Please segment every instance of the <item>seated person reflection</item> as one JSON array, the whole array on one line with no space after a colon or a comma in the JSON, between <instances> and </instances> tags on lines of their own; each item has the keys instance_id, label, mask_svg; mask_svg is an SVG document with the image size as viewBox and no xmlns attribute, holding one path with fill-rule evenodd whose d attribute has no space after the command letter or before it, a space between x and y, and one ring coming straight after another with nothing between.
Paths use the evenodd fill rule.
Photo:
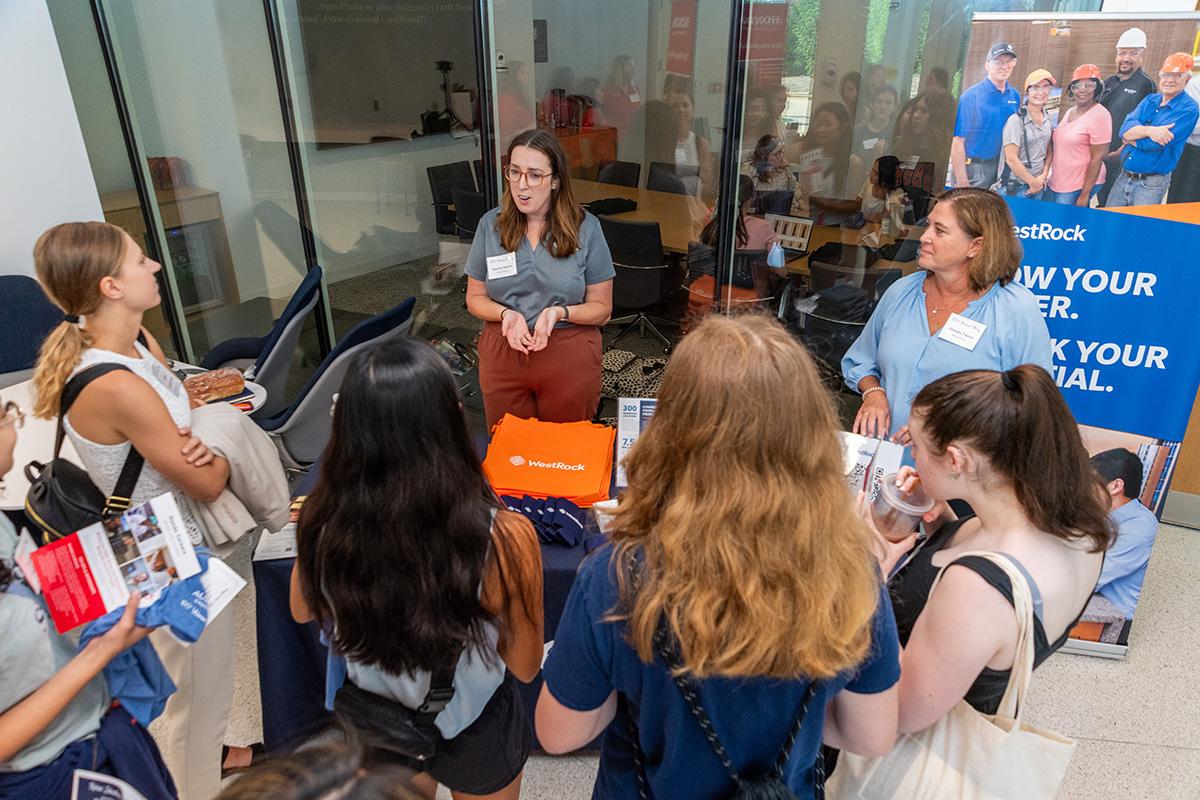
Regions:
<instances>
[{"instance_id":1,"label":"seated person reflection","mask_svg":"<svg viewBox=\"0 0 1200 800\"><path fill-rule=\"evenodd\" d=\"M1154 514L1139 501L1142 488L1143 465L1136 455L1123 448L1113 448L1091 457L1091 466L1104 478L1106 492L1111 501L1110 519L1118 530L1118 537L1107 552L1096 590L1122 612L1128 620L1133 618L1140 594L1151 551L1156 537L1159 523Z\"/></svg>"},{"instance_id":2,"label":"seated person reflection","mask_svg":"<svg viewBox=\"0 0 1200 800\"><path fill-rule=\"evenodd\" d=\"M817 225L837 225L842 223L847 215L855 213L844 204L862 183L864 176L862 160L851 152L853 121L840 103L823 103L814 111L808 132L787 149L786 158L797 170L797 186L793 200L792 213L801 216L812 216Z\"/></svg>"}]
</instances>

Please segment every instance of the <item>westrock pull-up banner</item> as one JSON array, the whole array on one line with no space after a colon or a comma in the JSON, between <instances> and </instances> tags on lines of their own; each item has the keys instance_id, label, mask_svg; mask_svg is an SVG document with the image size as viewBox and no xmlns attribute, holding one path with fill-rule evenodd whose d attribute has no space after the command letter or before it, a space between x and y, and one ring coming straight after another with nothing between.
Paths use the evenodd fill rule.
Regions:
<instances>
[{"instance_id":1,"label":"westrock pull-up banner","mask_svg":"<svg viewBox=\"0 0 1200 800\"><path fill-rule=\"evenodd\" d=\"M1037 297L1051 334L1053 376L1073 412L1090 455L1122 446L1137 455L1143 466L1142 504L1160 516L1200 379L1200 327L1195 324L1197 302L1194 257L1199 242L1195 225L1017 198L1008 198L1024 253L1017 279ZM1125 645L1129 629L1127 616L1094 599L1084 617L1102 644Z\"/></svg>"}]
</instances>

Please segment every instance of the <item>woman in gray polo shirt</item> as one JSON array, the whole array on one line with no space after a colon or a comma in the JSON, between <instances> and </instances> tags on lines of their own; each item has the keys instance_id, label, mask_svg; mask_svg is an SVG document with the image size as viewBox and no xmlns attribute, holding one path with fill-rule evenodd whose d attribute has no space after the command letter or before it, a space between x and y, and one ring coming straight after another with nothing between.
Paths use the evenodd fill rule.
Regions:
<instances>
[{"instance_id":1,"label":"woman in gray polo shirt","mask_svg":"<svg viewBox=\"0 0 1200 800\"><path fill-rule=\"evenodd\" d=\"M1025 82L1026 103L1006 121L1002 134L1003 154L1005 163L999 179L993 189L1004 195L1040 199L1051 169L1053 122L1043 108L1056 82L1050 72L1044 69L1038 69L1029 74Z\"/></svg>"},{"instance_id":2,"label":"woman in gray polo shirt","mask_svg":"<svg viewBox=\"0 0 1200 800\"><path fill-rule=\"evenodd\" d=\"M578 205L571 191L566 157L555 136L543 130L529 130L515 137L509 147L505 175L508 185L499 208L489 211L480 222L466 265L468 311L486 323L479 344L481 387L489 429L507 413L520 417L562 422L592 419L597 409L601 390L601 327L611 318L614 269L610 253L597 219Z\"/></svg>"}]
</instances>

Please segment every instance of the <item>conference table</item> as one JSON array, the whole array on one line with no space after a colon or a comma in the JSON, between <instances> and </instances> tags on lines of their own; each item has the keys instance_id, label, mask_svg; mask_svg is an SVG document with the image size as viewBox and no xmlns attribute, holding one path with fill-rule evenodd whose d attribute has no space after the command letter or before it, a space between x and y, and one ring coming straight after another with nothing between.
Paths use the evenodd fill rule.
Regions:
<instances>
[{"instance_id":1,"label":"conference table","mask_svg":"<svg viewBox=\"0 0 1200 800\"><path fill-rule=\"evenodd\" d=\"M702 199L694 196L629 187L572 178L571 187L578 203L585 204L604 199L618 198L637 202L637 210L611 215L617 219L625 221L655 222L659 224L664 249L670 253L687 254L689 242L698 241L700 232L707 220L710 206Z\"/></svg>"},{"instance_id":2,"label":"conference table","mask_svg":"<svg viewBox=\"0 0 1200 800\"><path fill-rule=\"evenodd\" d=\"M334 717L325 707L327 646L320 642L320 630L314 622L299 624L292 619L288 601L293 558L252 562L256 599L256 632L264 744L269 753L297 745L334 724ZM543 601L545 642L553 639L578 568L586 554L583 543L574 547L542 543L541 548L543 571ZM524 708L531 725L542 681L540 673L529 685L518 682ZM315 485L320 469L319 460L296 487L292 496L306 496ZM588 513L583 539L598 532L592 515Z\"/></svg>"}]
</instances>

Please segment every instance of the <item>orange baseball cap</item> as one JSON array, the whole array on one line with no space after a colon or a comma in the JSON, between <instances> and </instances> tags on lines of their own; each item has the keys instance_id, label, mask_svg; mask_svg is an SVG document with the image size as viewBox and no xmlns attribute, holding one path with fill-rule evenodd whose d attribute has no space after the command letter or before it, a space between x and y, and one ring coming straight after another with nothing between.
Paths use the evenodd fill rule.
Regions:
<instances>
[{"instance_id":1,"label":"orange baseball cap","mask_svg":"<svg viewBox=\"0 0 1200 800\"><path fill-rule=\"evenodd\" d=\"M1052 86L1057 84L1056 80L1048 70L1044 69L1037 69L1029 74L1025 82L1025 90L1027 91L1029 87L1038 83L1044 80L1048 80Z\"/></svg>"},{"instance_id":2,"label":"orange baseball cap","mask_svg":"<svg viewBox=\"0 0 1200 800\"><path fill-rule=\"evenodd\" d=\"M1193 71L1194 64L1194 60L1192 56L1183 52L1176 52L1167 57L1162 66L1160 71L1166 73L1189 73Z\"/></svg>"},{"instance_id":3,"label":"orange baseball cap","mask_svg":"<svg viewBox=\"0 0 1200 800\"><path fill-rule=\"evenodd\" d=\"M1082 64L1073 71L1071 82L1073 82L1084 79L1094 79L1098 81L1102 80L1101 72L1097 66L1090 64Z\"/></svg>"}]
</instances>

